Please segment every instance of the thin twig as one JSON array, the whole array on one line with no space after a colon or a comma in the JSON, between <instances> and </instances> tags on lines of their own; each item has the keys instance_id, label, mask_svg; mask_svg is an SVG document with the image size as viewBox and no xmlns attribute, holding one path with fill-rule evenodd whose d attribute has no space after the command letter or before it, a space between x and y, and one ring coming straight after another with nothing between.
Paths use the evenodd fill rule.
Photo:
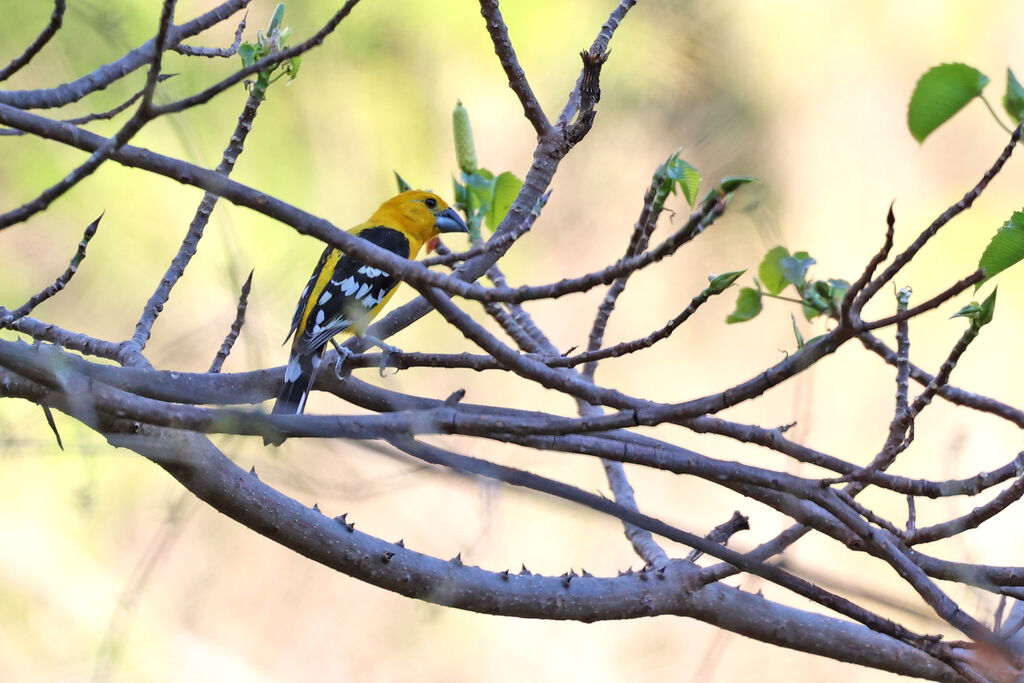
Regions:
<instances>
[{"instance_id":1,"label":"thin twig","mask_svg":"<svg viewBox=\"0 0 1024 683\"><path fill-rule=\"evenodd\" d=\"M325 24L321 29L308 39L299 44L268 55L204 90L191 96L167 103L154 108L154 114L158 116L184 111L205 103L220 93L252 76L305 53L321 44L327 36L333 33L342 20L353 10L360 0L348 0Z\"/></svg>"},{"instance_id":2,"label":"thin twig","mask_svg":"<svg viewBox=\"0 0 1024 683\"><path fill-rule=\"evenodd\" d=\"M59 122L74 125L80 125L98 120L108 120L113 118L127 109L138 100L142 97L144 90L139 90L126 101L111 109L103 112L95 113L67 119L61 119ZM25 131L14 129L1 129L0 136L17 136L26 135ZM177 74L162 74L158 77L158 81L162 82L174 77Z\"/></svg>"},{"instance_id":3,"label":"thin twig","mask_svg":"<svg viewBox=\"0 0 1024 683\"><path fill-rule=\"evenodd\" d=\"M251 270L241 289L234 321L208 371L210 373L219 373L241 331L245 321L245 315L254 271Z\"/></svg>"},{"instance_id":4,"label":"thin twig","mask_svg":"<svg viewBox=\"0 0 1024 683\"><path fill-rule=\"evenodd\" d=\"M930 542L955 536L967 530L976 528L986 521L1005 510L1024 495L1024 477L1017 479L988 503L975 508L968 513L954 519L910 531L905 535L907 545L913 545Z\"/></svg>"},{"instance_id":5,"label":"thin twig","mask_svg":"<svg viewBox=\"0 0 1024 683\"><path fill-rule=\"evenodd\" d=\"M2 69L0 69L0 82L5 81L29 63L53 37L61 28L66 7L66 0L54 0L54 7L47 25L31 44L18 56Z\"/></svg>"},{"instance_id":6,"label":"thin twig","mask_svg":"<svg viewBox=\"0 0 1024 683\"><path fill-rule=\"evenodd\" d=\"M53 88L33 90L0 90L0 102L20 109L43 109L60 107L78 101L92 93L106 88L116 81L127 76L138 69L152 63L157 43L155 37L111 63L102 66L90 73L75 80ZM252 0L226 0L211 10L187 23L171 27L164 45L170 47L185 39L196 35L225 20L249 4Z\"/></svg>"},{"instance_id":7,"label":"thin twig","mask_svg":"<svg viewBox=\"0 0 1024 683\"><path fill-rule=\"evenodd\" d=\"M886 218L887 229L883 245L869 261L862 274L848 289L841 304L839 319L841 323L854 322L848 318L854 302L860 293L868 283L879 265L886 259L891 251L894 240L894 230L895 218L893 208L894 203L891 203Z\"/></svg>"},{"instance_id":8,"label":"thin twig","mask_svg":"<svg viewBox=\"0 0 1024 683\"><path fill-rule=\"evenodd\" d=\"M207 191L202 198L180 247L156 289L147 302L137 324L131 340L125 342L124 359L144 350L154 324L170 297L171 292L197 251L199 242L219 198L215 193ZM214 172L223 177L229 177L244 147L245 141L252 128L258 109L263 100L256 92L250 92L240 113L234 130Z\"/></svg>"},{"instance_id":9,"label":"thin twig","mask_svg":"<svg viewBox=\"0 0 1024 683\"><path fill-rule=\"evenodd\" d=\"M944 385L939 387L937 394L949 402L991 414L1006 420L1019 427L1024 428L1024 412L1000 401L949 385ZM875 336L867 333L857 336L865 348L877 354L890 365L895 364L896 353ZM934 376L915 365L910 364L910 377L922 385L928 385L934 381Z\"/></svg>"},{"instance_id":10,"label":"thin twig","mask_svg":"<svg viewBox=\"0 0 1024 683\"><path fill-rule=\"evenodd\" d=\"M185 56L196 56L210 58L230 58L236 54L240 45L243 32L246 27L247 13L246 12L236 29L232 44L226 48L195 47L180 43L171 49Z\"/></svg>"},{"instance_id":11,"label":"thin twig","mask_svg":"<svg viewBox=\"0 0 1024 683\"><path fill-rule=\"evenodd\" d=\"M136 112L115 135L90 155L87 160L69 173L59 182L43 191L36 198L17 208L0 215L0 229L28 220L32 216L46 209L50 204L92 173L132 138L151 119L150 110L152 100L159 77L164 49L173 21L173 11L176 0L164 0L155 41L156 48L150 62L150 66L140 104Z\"/></svg>"},{"instance_id":12,"label":"thin twig","mask_svg":"<svg viewBox=\"0 0 1024 683\"><path fill-rule=\"evenodd\" d=\"M986 188L989 183L1000 171L1013 152L1021 135L1024 124L1020 124L1013 132L1008 143L993 165L985 173L980 181L958 202L950 207L937 218L918 237L914 242L895 258L892 264L866 285L855 303L859 309L884 285L890 281L906 264L910 262L929 240L943 227L955 217L970 207Z\"/></svg>"},{"instance_id":13,"label":"thin twig","mask_svg":"<svg viewBox=\"0 0 1024 683\"><path fill-rule=\"evenodd\" d=\"M553 128L531 88L509 38L507 27L499 9L498 0L480 0L481 13L484 17L487 30L494 45L495 52L508 79L509 86L519 99L524 111L524 115L534 128L538 136L542 137L551 133Z\"/></svg>"},{"instance_id":14,"label":"thin twig","mask_svg":"<svg viewBox=\"0 0 1024 683\"><path fill-rule=\"evenodd\" d=\"M40 304L64 289L76 272L86 255L86 250L89 242L95 234L103 213L98 218L88 225L78 246L76 253L72 258L68 267L53 283L40 292L34 295L24 304L15 310L4 315L0 315L0 327L11 327L13 323L28 315Z\"/></svg>"}]
</instances>

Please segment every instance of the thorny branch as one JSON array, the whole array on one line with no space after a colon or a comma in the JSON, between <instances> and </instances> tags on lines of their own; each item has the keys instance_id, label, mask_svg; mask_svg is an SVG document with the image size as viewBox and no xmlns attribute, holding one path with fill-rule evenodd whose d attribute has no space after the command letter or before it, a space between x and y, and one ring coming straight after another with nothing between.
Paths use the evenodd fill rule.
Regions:
<instances>
[{"instance_id":1,"label":"thorny branch","mask_svg":"<svg viewBox=\"0 0 1024 683\"><path fill-rule=\"evenodd\" d=\"M732 195L718 190L665 237L654 239L663 205L656 173L621 258L595 271L543 284L510 286L501 259L540 219L561 162L598 122L602 67L611 57L610 42L635 1L619 1L583 58L582 70L555 123L546 115L520 63L497 0L480 0L484 25L509 85L538 141L521 191L492 238L465 251L413 263L339 230L330 222L229 178L256 116L260 98L249 95L217 168L211 170L127 144L149 122L208 102L251 76L321 46L359 2L349 0L303 43L274 52L192 95L164 104L154 102L166 52L192 57L229 57L237 53L246 23L242 17L229 48L197 48L182 44L247 7L249 0L231 0L184 24L174 24L175 1L164 0L152 39L113 62L73 81L40 90L0 91L0 122L9 127L3 135L29 135L89 152L89 159L31 200L0 215L0 229L38 215L108 160L205 190L178 252L144 308L131 339L115 343L32 317L35 307L61 291L80 266L99 219L90 224L67 271L21 306L0 309L0 326L34 342L0 340L0 397L17 397L66 414L96 430L115 446L127 447L159 464L193 494L227 515L311 559L404 595L480 612L552 619L622 619L654 614L686 615L781 646L933 680L987 680L953 643L919 633L771 563L810 532L885 561L936 616L996 654L1014 672L1022 668L1003 628L992 629L956 603L936 580L952 581L1017 599L1024 599L1024 569L957 562L923 554L917 547L976 528L1004 512L1024 495L1024 452L997 468L946 482L898 475L886 471L913 442L916 419L936 396L1024 427L1024 410L950 385L952 372L978 333L974 327L960 338L934 376L911 362L911 321L927 314L983 279L979 270L911 308L903 291L894 315L863 321L863 309L954 216L966 211L1007 163L1021 135L1020 127L980 181L890 261L896 222L890 206L884 242L846 294L830 331L746 381L700 397L683 383L674 402L658 402L594 382L598 361L636 357L690 321L715 292L699 292L664 326L606 346L607 323L636 272L661 267L725 213ZM272 416L239 406L258 404L274 394L284 374L281 368L233 374L220 371L243 329L253 273L240 292L234 321L207 374L155 370L144 353L155 322L197 250L215 203L222 197L326 242L409 283L422 295L369 330L382 339L434 309L481 352L357 354L348 366L508 372L573 400L578 417L471 403L458 392L450 401L387 390L351 377L318 376L315 387L370 411L369 415ZM603 578L573 571L554 577L487 571L453 560L429 557L356 531L345 515L332 519L289 498L236 467L203 436L214 433L384 442L424 462L552 495L620 520L646 569ZM785 428L770 429L717 416L791 380L854 339L895 367L896 398L886 440L870 462L825 453L791 439ZM702 479L787 515L792 525L746 552L730 547L749 527L741 513L707 533L687 530L685 516L673 510L676 525L642 512L625 466ZM464 445L493 442L602 460L614 501L557 480L438 447L427 439L434 434L459 435ZM662 425L754 445L826 471L829 479L726 460L640 433L637 427ZM582 352L561 354L527 305L591 290L606 285ZM145 87L112 110L61 121L30 112L75 102L147 66ZM758 576L858 623L853 624L752 596L720 583L738 571ZM923 525L916 517L917 498L974 496L1011 482L967 513ZM61 29L66 2L55 0L50 23L0 74L0 82L25 67ZM906 498L912 519L903 527L855 497L869 488ZM114 116L134 105L136 110L114 135L105 138L79 125ZM482 304L511 345L473 318L468 301ZM685 559L673 557L654 535L692 547ZM895 352L870 332L896 326ZM695 564L703 553L722 561L702 569ZM354 337L346 346L357 353L365 344ZM911 399L910 379L925 387ZM433 264L452 267L451 274L429 269ZM447 581L461 590L436 589Z\"/></svg>"}]
</instances>

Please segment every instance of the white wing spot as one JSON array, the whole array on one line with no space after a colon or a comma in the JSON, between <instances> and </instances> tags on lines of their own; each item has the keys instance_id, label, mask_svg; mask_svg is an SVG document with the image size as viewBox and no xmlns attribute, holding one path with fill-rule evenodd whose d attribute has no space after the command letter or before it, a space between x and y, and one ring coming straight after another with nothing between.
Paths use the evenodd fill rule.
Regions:
<instances>
[{"instance_id":1,"label":"white wing spot","mask_svg":"<svg viewBox=\"0 0 1024 683\"><path fill-rule=\"evenodd\" d=\"M362 266L357 272L361 274L365 275L370 278L376 278L382 276L388 277L388 274L384 271L379 269L371 266Z\"/></svg>"},{"instance_id":2,"label":"white wing spot","mask_svg":"<svg viewBox=\"0 0 1024 683\"><path fill-rule=\"evenodd\" d=\"M324 291L319 300L318 301L318 305L323 305L327 303L332 297L332 293L329 291Z\"/></svg>"},{"instance_id":3,"label":"white wing spot","mask_svg":"<svg viewBox=\"0 0 1024 683\"><path fill-rule=\"evenodd\" d=\"M371 293L364 297L362 300L363 305L367 308L371 308L380 302L383 297Z\"/></svg>"},{"instance_id":4,"label":"white wing spot","mask_svg":"<svg viewBox=\"0 0 1024 683\"><path fill-rule=\"evenodd\" d=\"M371 285L367 283L363 283L358 292L355 296L356 299L361 299L371 290Z\"/></svg>"},{"instance_id":5,"label":"white wing spot","mask_svg":"<svg viewBox=\"0 0 1024 683\"><path fill-rule=\"evenodd\" d=\"M340 282L332 281L332 283L340 287L343 294L347 296L355 292L358 287L358 285L353 277L349 277Z\"/></svg>"},{"instance_id":6,"label":"white wing spot","mask_svg":"<svg viewBox=\"0 0 1024 683\"><path fill-rule=\"evenodd\" d=\"M319 309L316 316L315 321L316 326L320 326L323 322L325 317L324 309Z\"/></svg>"}]
</instances>

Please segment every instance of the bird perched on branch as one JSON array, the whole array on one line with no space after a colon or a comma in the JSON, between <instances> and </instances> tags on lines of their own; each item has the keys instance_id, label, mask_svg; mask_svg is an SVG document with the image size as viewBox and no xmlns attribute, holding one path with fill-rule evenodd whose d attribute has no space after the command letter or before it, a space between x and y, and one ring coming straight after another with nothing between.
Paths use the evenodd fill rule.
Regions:
<instances>
[{"instance_id":1,"label":"bird perched on branch","mask_svg":"<svg viewBox=\"0 0 1024 683\"><path fill-rule=\"evenodd\" d=\"M329 245L323 253L298 301L287 340L294 334L283 386L272 410L272 414L301 414L327 344L337 335L357 334L362 338L367 327L396 291L401 280L385 271L365 264ZM409 190L383 203L366 222L349 229L350 233L404 258L414 259L424 245L443 233L469 231L462 218L438 196L430 192Z\"/></svg>"}]
</instances>

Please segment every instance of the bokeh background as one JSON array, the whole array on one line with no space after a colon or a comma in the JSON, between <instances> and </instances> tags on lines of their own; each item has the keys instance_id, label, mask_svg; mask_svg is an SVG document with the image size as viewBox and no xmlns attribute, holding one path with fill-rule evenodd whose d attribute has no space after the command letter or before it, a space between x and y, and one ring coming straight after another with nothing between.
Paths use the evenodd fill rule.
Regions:
<instances>
[{"instance_id":1,"label":"bokeh background","mask_svg":"<svg viewBox=\"0 0 1024 683\"><path fill-rule=\"evenodd\" d=\"M634 8L614 39L595 128L562 165L544 215L504 262L512 283L542 283L599 268L622 253L652 171L677 148L712 181L726 174L754 174L764 183L744 190L717 226L664 265L638 274L611 321L609 342L643 336L676 314L715 272L751 268L775 244L809 251L818 261L815 276L855 279L882 239L887 205L896 200L897 245L904 245L981 177L1008 139L977 101L920 146L906 131L905 108L915 81L928 67L946 61L965 61L993 77L987 95L997 107L1008 65L1024 70L1024 6L1015 2L649 2ZM0 679L25 681L317 680L612 681L646 678L700 681L889 680L892 676L762 645L694 621L669 617L589 625L505 619L448 610L390 595L296 556L191 500L162 470L58 414L66 450L59 452L38 408L8 399L0 411ZM345 226L359 222L394 191L394 169L415 185L449 195L454 163L449 114L457 98L469 108L482 166L525 174L535 139L506 85L475 2L364 1L321 48L305 56L298 80L273 86L233 177ZM614 521L544 497L458 478L355 443L289 443L270 453L252 439L214 439L236 461L293 495L334 515L346 512L364 530L429 553L499 570L508 567L558 574L572 567L609 575L638 563ZM0 233L0 304L17 306L64 269L86 223L106 212L83 267L66 292L37 309L37 317L112 341L126 338L187 228L200 192L108 163L45 213ZM147 355L158 368L205 371L234 315L238 288L251 268L256 270L246 326L225 371L277 366L294 301L322 247L250 211L218 205L200 251L155 327ZM709 303L685 328L640 357L604 362L597 380L655 400L684 400L745 380L794 349L789 308L776 302L753 323L725 326L734 295ZM808 373L727 416L771 427L796 421L790 436L856 462L867 462L884 439L893 391L891 370L853 344ZM579 72L578 50L589 45L614 2L525 0L502 7L520 59L550 117L556 116ZM72 1L61 34L8 88L50 87L88 72L152 37L157 3ZM1021 447L1019 434L993 419L940 404L929 409L895 472L942 478L968 475L1008 462ZM898 279L923 300L971 271L990 235L1021 204L1022 166L1015 158L970 213L954 221ZM792 550L792 568L924 632L944 632L889 569L822 539L807 539ZM642 510L703 534L738 509L751 516L753 530L734 541L747 549L786 526L779 515L701 481L630 469ZM1002 274L998 316L957 368L956 383L1019 405L1022 271ZM246 95L240 86L197 109L151 123L133 143L209 167L216 165ZM571 401L501 375L410 370L372 382L440 398L463 386L471 400L573 413ZM85 159L80 152L23 138L3 137L0 188L4 210L26 201ZM477 442L438 439L462 452L509 462L595 490L606 490L598 462ZM997 564L1024 561L1011 512L972 533L927 550L944 557ZM528 306L561 348L583 344L599 292ZM947 317L971 297L966 295L912 325L914 361L936 368L964 327ZM232 72L238 61L169 58L161 100L185 96ZM665 427L651 433L711 454L812 476L815 472L769 453ZM49 5L6 1L0 59L10 59L45 23ZM454 350L470 347L434 315L393 338L403 349ZM285 15L297 42L320 26L337 3L293 0ZM58 114L72 116L115 106L142 85L140 72ZM921 524L964 513L975 501L947 500L919 507ZM984 618L995 606L987 595L952 588L965 608ZM864 495L865 502L896 519L906 517L901 499ZM731 582L805 608L800 600L745 576ZM265 25L275 3L255 1L246 37ZM319 394L309 403L312 412L356 410ZM211 0L182 0L179 22L215 5ZM202 44L229 44L232 25L204 34ZM884 292L872 313L890 313L893 299ZM823 329L801 322L808 338Z\"/></svg>"}]
</instances>

